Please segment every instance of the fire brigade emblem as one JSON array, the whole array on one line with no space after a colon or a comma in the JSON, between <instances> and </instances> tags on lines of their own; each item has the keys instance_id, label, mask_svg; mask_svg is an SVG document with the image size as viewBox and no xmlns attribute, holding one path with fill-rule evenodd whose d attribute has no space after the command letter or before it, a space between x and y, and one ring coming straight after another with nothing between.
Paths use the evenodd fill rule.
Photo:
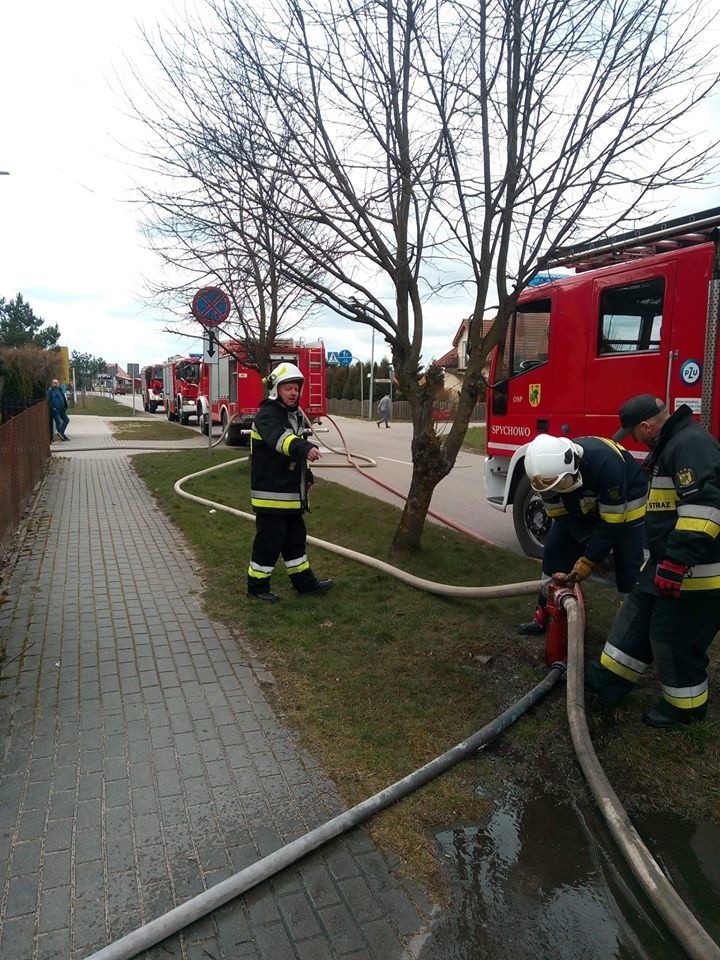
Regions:
<instances>
[{"instance_id":1,"label":"fire brigade emblem","mask_svg":"<svg viewBox=\"0 0 720 960\"><path fill-rule=\"evenodd\" d=\"M529 384L529 392L528 396L530 405L533 407L539 406L541 395L541 383Z\"/></svg>"},{"instance_id":2,"label":"fire brigade emblem","mask_svg":"<svg viewBox=\"0 0 720 960\"><path fill-rule=\"evenodd\" d=\"M694 482L694 476L691 468L683 468L677 472L677 481L679 486L684 487L691 486Z\"/></svg>"}]
</instances>

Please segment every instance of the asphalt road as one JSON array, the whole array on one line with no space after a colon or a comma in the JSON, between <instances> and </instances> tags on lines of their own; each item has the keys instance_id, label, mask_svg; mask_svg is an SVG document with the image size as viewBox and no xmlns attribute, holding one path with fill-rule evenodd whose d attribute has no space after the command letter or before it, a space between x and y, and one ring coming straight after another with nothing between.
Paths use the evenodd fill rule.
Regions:
<instances>
[{"instance_id":1,"label":"asphalt road","mask_svg":"<svg viewBox=\"0 0 720 960\"><path fill-rule=\"evenodd\" d=\"M327 416L317 437L324 445L322 460L312 468L318 476L397 505L402 503L401 498L377 484L375 480L381 481L404 495L409 490L412 468L410 448L413 427L407 422L391 422L390 429L378 428L375 420ZM486 502L484 475L484 455L461 452L452 471L436 488L431 505L432 511L453 521L492 543L522 554L514 532L511 514L498 511ZM347 464L345 451L371 459L375 466L366 466L358 456L357 461L364 469L358 470ZM132 408L134 399L132 395L114 397L118 402ZM134 397L136 412L143 414L141 396ZM165 418L164 408L154 415ZM189 429L198 430L192 424Z\"/></svg>"}]
</instances>

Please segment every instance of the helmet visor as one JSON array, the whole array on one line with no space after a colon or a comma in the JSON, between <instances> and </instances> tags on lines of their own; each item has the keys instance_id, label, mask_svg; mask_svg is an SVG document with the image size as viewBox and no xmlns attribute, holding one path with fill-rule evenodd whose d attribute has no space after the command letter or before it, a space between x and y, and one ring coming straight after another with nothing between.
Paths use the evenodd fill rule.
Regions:
<instances>
[{"instance_id":1,"label":"helmet visor","mask_svg":"<svg viewBox=\"0 0 720 960\"><path fill-rule=\"evenodd\" d=\"M582 483L581 473L568 473L561 476L548 477L534 476L531 479L531 486L536 492L543 493L552 491L560 494L572 492L580 487Z\"/></svg>"}]
</instances>

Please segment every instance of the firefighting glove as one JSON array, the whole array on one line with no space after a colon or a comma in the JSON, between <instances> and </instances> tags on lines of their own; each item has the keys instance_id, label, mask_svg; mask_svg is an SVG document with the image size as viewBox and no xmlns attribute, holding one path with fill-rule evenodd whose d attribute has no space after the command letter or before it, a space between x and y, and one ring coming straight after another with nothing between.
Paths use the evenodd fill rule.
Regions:
<instances>
[{"instance_id":1,"label":"firefighting glove","mask_svg":"<svg viewBox=\"0 0 720 960\"><path fill-rule=\"evenodd\" d=\"M561 572L556 573L552 575L552 579L557 583L572 584L583 581L590 575L594 568L595 564L591 561L584 557L580 557L576 562L570 573L566 574Z\"/></svg>"},{"instance_id":2,"label":"firefighting glove","mask_svg":"<svg viewBox=\"0 0 720 960\"><path fill-rule=\"evenodd\" d=\"M661 595L669 598L678 599L681 593L681 587L686 573L688 569L688 565L676 563L670 560L665 560L660 563L657 566L654 578L654 583Z\"/></svg>"}]
</instances>

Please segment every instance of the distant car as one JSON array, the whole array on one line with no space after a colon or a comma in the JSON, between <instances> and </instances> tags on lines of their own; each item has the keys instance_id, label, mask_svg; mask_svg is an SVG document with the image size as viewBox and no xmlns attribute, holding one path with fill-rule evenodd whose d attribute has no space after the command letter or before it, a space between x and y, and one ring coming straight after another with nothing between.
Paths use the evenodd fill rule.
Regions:
<instances>
[{"instance_id":1,"label":"distant car","mask_svg":"<svg viewBox=\"0 0 720 960\"><path fill-rule=\"evenodd\" d=\"M116 385L113 389L113 395L126 395L126 387L123 385Z\"/></svg>"}]
</instances>

